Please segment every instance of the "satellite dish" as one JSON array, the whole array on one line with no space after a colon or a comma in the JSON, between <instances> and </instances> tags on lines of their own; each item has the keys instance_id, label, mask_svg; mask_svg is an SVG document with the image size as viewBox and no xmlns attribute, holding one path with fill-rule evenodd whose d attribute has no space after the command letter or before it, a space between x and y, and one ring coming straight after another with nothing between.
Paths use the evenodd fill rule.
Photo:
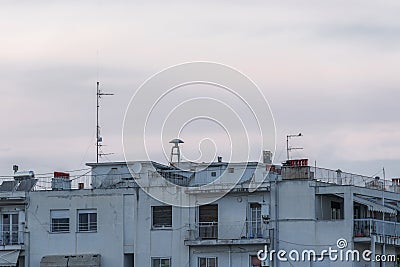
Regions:
<instances>
[{"instance_id":1,"label":"satellite dish","mask_svg":"<svg viewBox=\"0 0 400 267\"><path fill-rule=\"evenodd\" d=\"M131 171L133 171L135 173L140 173L140 172L142 168L142 164L139 162L134 162L132 166L130 167Z\"/></svg>"}]
</instances>

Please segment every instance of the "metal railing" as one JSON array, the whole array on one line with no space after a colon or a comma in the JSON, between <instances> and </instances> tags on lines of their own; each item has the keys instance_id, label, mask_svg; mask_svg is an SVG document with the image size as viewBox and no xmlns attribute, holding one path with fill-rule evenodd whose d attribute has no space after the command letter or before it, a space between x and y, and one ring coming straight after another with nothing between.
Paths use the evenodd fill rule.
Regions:
<instances>
[{"instance_id":1,"label":"metal railing","mask_svg":"<svg viewBox=\"0 0 400 267\"><path fill-rule=\"evenodd\" d=\"M230 240L249 239L268 238L266 227L261 220L256 220L252 221L241 221L225 223L217 222L202 222L195 224L195 229L191 229L192 235L188 239L200 240L205 239L228 239Z\"/></svg>"},{"instance_id":2,"label":"metal railing","mask_svg":"<svg viewBox=\"0 0 400 267\"><path fill-rule=\"evenodd\" d=\"M93 222L85 223L80 222L78 225L78 228L79 232L93 232L97 231L97 222Z\"/></svg>"},{"instance_id":3,"label":"metal railing","mask_svg":"<svg viewBox=\"0 0 400 267\"><path fill-rule=\"evenodd\" d=\"M22 244L24 243L23 236L23 231L17 231L19 230L11 231L6 230L0 232L0 243L2 246L11 245L17 245Z\"/></svg>"},{"instance_id":4,"label":"metal railing","mask_svg":"<svg viewBox=\"0 0 400 267\"><path fill-rule=\"evenodd\" d=\"M318 181L330 184L346 185L350 185L369 188L394 192L400 192L400 185L394 183L390 180L385 180L380 178L350 173L345 172L338 170L334 170L317 167L308 166L303 168L309 168L310 178Z\"/></svg>"},{"instance_id":5,"label":"metal railing","mask_svg":"<svg viewBox=\"0 0 400 267\"><path fill-rule=\"evenodd\" d=\"M218 237L218 222L201 222L197 224L198 232L198 237L201 239L217 239Z\"/></svg>"},{"instance_id":6,"label":"metal railing","mask_svg":"<svg viewBox=\"0 0 400 267\"><path fill-rule=\"evenodd\" d=\"M249 238L261 238L265 237L263 229L263 224L261 220L254 220L252 221L247 221L245 222L246 236L244 237Z\"/></svg>"},{"instance_id":7,"label":"metal railing","mask_svg":"<svg viewBox=\"0 0 400 267\"><path fill-rule=\"evenodd\" d=\"M354 219L354 237L369 237L372 235L377 235L395 237L400 237L400 223L388 221L379 220L375 219Z\"/></svg>"},{"instance_id":8,"label":"metal railing","mask_svg":"<svg viewBox=\"0 0 400 267\"><path fill-rule=\"evenodd\" d=\"M70 230L70 223L60 222L52 222L50 225L50 229L51 233L62 233L69 232Z\"/></svg>"}]
</instances>

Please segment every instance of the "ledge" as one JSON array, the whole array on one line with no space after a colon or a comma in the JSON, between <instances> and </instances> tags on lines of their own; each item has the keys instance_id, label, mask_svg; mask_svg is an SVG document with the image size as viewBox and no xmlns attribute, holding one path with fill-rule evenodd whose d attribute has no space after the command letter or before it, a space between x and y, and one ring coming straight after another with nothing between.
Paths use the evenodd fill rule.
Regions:
<instances>
[{"instance_id":1,"label":"ledge","mask_svg":"<svg viewBox=\"0 0 400 267\"><path fill-rule=\"evenodd\" d=\"M184 242L186 246L209 246L228 245L262 245L271 243L269 238L255 238L253 239L216 239L196 240L185 240Z\"/></svg>"}]
</instances>

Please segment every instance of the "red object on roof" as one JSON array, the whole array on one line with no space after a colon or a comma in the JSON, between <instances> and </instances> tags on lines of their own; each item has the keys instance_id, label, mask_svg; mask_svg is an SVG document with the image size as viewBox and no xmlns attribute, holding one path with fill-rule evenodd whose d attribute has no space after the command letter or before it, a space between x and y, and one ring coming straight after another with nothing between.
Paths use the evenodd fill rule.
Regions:
<instances>
[{"instance_id":1,"label":"red object on roof","mask_svg":"<svg viewBox=\"0 0 400 267\"><path fill-rule=\"evenodd\" d=\"M70 175L69 173L59 172L54 172L54 178L65 178L69 179Z\"/></svg>"},{"instance_id":2,"label":"red object on roof","mask_svg":"<svg viewBox=\"0 0 400 267\"><path fill-rule=\"evenodd\" d=\"M293 160L287 160L286 165L287 163L287 166L293 167L308 166L308 159L297 159Z\"/></svg>"}]
</instances>

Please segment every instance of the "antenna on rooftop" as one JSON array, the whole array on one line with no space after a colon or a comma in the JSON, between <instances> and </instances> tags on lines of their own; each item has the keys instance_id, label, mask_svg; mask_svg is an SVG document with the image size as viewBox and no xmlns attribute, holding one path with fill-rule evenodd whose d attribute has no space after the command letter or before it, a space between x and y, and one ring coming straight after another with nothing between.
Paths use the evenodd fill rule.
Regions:
<instances>
[{"instance_id":1,"label":"antenna on rooftop","mask_svg":"<svg viewBox=\"0 0 400 267\"><path fill-rule=\"evenodd\" d=\"M286 144L287 156L287 160L290 160L290 151L295 150L300 150L304 148L299 147L291 147L289 146L289 142L290 138L297 137L301 137L303 136L302 133L298 133L300 134L293 134L295 135L291 134L286 136Z\"/></svg>"},{"instance_id":2,"label":"antenna on rooftop","mask_svg":"<svg viewBox=\"0 0 400 267\"><path fill-rule=\"evenodd\" d=\"M173 160L174 155L175 156L177 157L177 161L178 163L180 162L180 158L181 154L180 153L180 149L179 144L184 143L184 141L180 139L174 138L176 139L172 139L169 143L174 144L174 145L171 150L170 160L170 164L172 164Z\"/></svg>"},{"instance_id":3,"label":"antenna on rooftop","mask_svg":"<svg viewBox=\"0 0 400 267\"><path fill-rule=\"evenodd\" d=\"M98 80L97 82L97 91L96 96L97 100L96 113L96 160L97 164L99 161L99 157L106 155L113 154L111 153L102 153L101 148L103 146L102 143L102 138L100 134L99 116L100 100L102 96L110 96L115 94L109 93L102 93L99 86L100 84Z\"/></svg>"}]
</instances>

